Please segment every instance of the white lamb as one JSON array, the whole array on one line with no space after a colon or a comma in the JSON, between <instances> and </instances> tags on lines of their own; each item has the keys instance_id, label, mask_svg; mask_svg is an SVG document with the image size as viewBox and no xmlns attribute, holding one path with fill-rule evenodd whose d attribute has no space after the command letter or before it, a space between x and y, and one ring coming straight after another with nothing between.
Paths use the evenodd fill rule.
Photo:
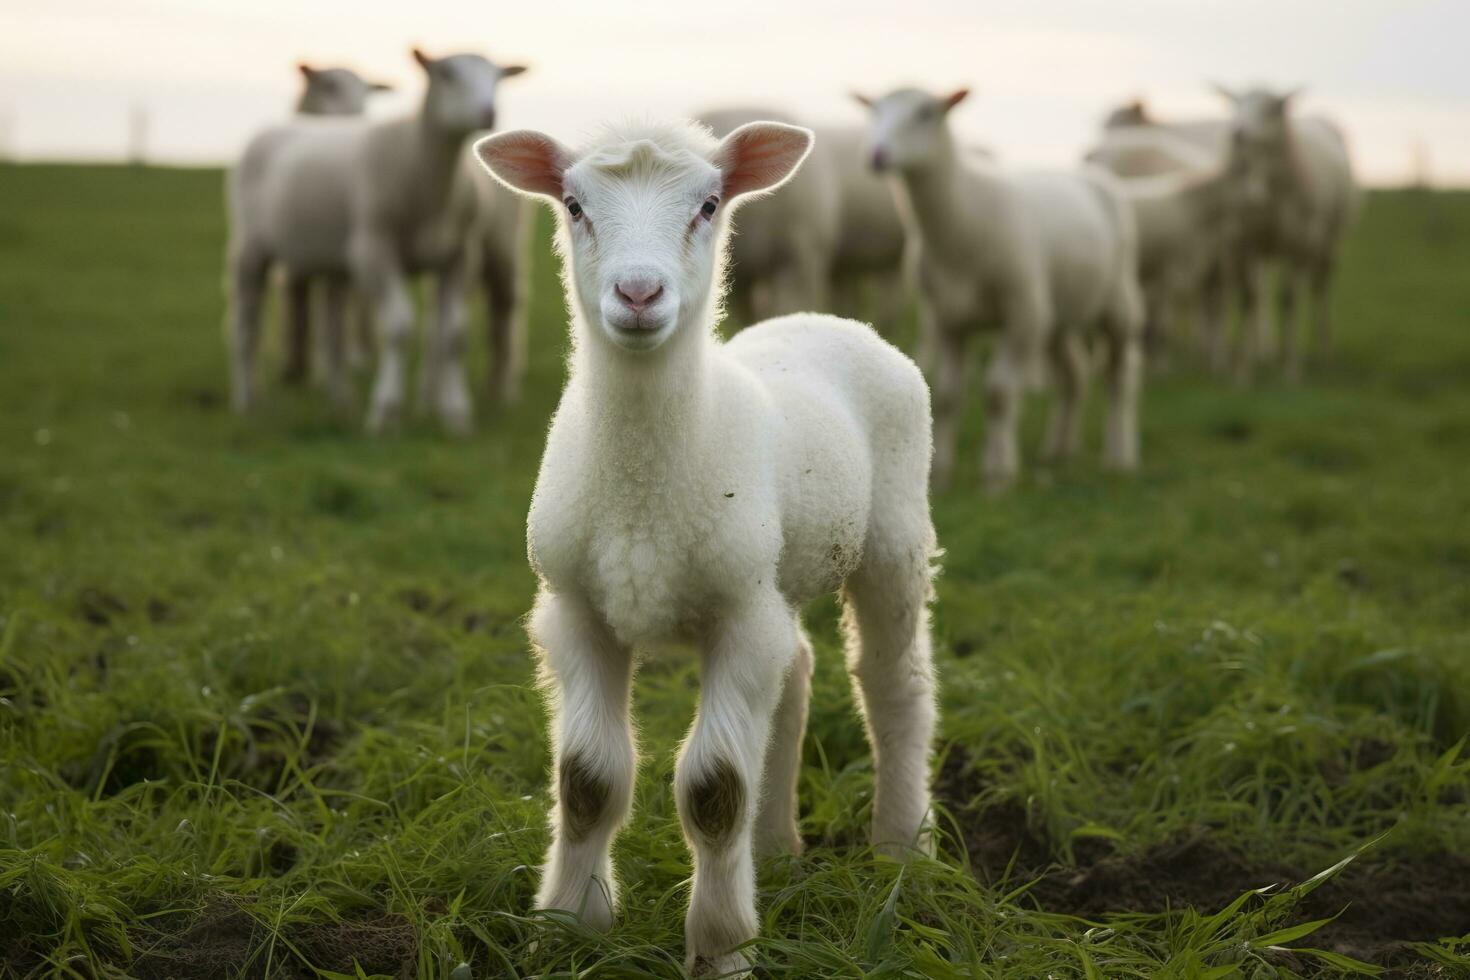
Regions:
<instances>
[{"instance_id":1,"label":"white lamb","mask_svg":"<svg viewBox=\"0 0 1470 980\"><path fill-rule=\"evenodd\" d=\"M1014 173L960 150L951 134L946 115L968 94L964 89L941 99L916 89L902 89L876 100L862 100L873 112L872 157L874 168L895 174L907 198L920 248L918 267L925 365L935 379L935 480L947 481L953 468L974 337L988 327L1002 331L985 377L988 430L983 465L988 486L999 490L1019 474L1018 419L1024 382L1037 373L1041 352L1049 353L1061 391L1046 444L1047 455L1071 455L1080 444L1081 410L1088 378L1084 331L1100 327L1108 344L1109 413L1105 442L1105 464L1129 471L1139 464L1137 406L1140 385L1143 306L1136 274L1136 240L1133 216L1111 176L1097 169L1068 173Z\"/></svg>"},{"instance_id":2,"label":"white lamb","mask_svg":"<svg viewBox=\"0 0 1470 980\"><path fill-rule=\"evenodd\" d=\"M1293 379L1300 375L1300 358L1296 337L1296 295L1304 285L1311 297L1316 352L1323 358L1331 351L1332 328L1329 293L1341 246L1360 202L1343 133L1331 120L1318 116L1300 117L1289 112L1295 92L1277 93L1260 87L1240 93L1221 88L1235 110L1229 137L1229 164L1243 188L1235 266L1240 269L1247 320L1256 326L1246 331L1247 350L1241 365L1246 372L1263 351L1270 330L1263 302L1266 268L1276 263L1283 369Z\"/></svg>"},{"instance_id":3,"label":"white lamb","mask_svg":"<svg viewBox=\"0 0 1470 980\"><path fill-rule=\"evenodd\" d=\"M927 848L929 750L935 717L927 603L936 548L926 489L931 437L927 389L915 365L864 325L819 314L792 315L749 328L727 344L716 339L729 215L740 198L774 189L798 167L812 143L810 131L777 123L754 123L716 142L703 127L626 125L611 128L580 152L530 130L488 136L475 147L486 167L513 188L556 202L572 337L569 378L550 430L529 518L529 554L541 586L528 626L551 694L556 762L553 837L537 898L539 907L572 910L599 929L610 927L617 897L609 843L629 812L636 763L628 701L636 654L670 639L697 645L703 666L700 708L675 770L675 794L695 867L686 930L686 966L698 977L748 968L737 947L757 934L753 851L797 851L796 794L812 655L798 616L803 602L842 588L850 670L857 682L875 758L874 842L899 856Z\"/></svg>"},{"instance_id":4,"label":"white lamb","mask_svg":"<svg viewBox=\"0 0 1470 980\"><path fill-rule=\"evenodd\" d=\"M316 68L303 62L297 66L304 83L295 111L302 115L357 116L365 112L370 95L393 90L392 86L385 83L367 81L353 70L339 67Z\"/></svg>"},{"instance_id":5,"label":"white lamb","mask_svg":"<svg viewBox=\"0 0 1470 980\"><path fill-rule=\"evenodd\" d=\"M425 396L446 426L460 432L470 425L470 404L462 363L465 296L464 244L452 223L451 194L465 142L474 131L493 127L497 83L524 70L518 66L498 66L474 53L435 59L413 51L430 82L418 114L378 124L356 119L303 120L262 133L250 145L228 182L231 220L227 283L231 298L225 326L230 343L234 405L246 411L254 401L253 370L263 281L271 263L283 264L291 278L325 277L328 287L329 389L340 404L347 396L341 353L341 307L349 280L368 300L379 337L379 363L367 426L376 432L398 420L404 401L404 357L414 321L407 276L420 271L437 274L437 317L426 348Z\"/></svg>"},{"instance_id":6,"label":"white lamb","mask_svg":"<svg viewBox=\"0 0 1470 980\"><path fill-rule=\"evenodd\" d=\"M478 281L485 295L488 363L487 393L492 402L510 405L518 400L526 368L526 323L532 223L529 202L491 177L468 150L463 156L453 195L451 220L456 233L466 245L466 258L471 276Z\"/></svg>"},{"instance_id":7,"label":"white lamb","mask_svg":"<svg viewBox=\"0 0 1470 980\"><path fill-rule=\"evenodd\" d=\"M731 241L732 291L737 311L755 321L786 313L828 309L832 263L842 232L841 193L832 159L818 144L778 198L752 201L742 209ZM796 126L796 120L773 109L743 107L703 112L697 117L720 138L753 121L777 121Z\"/></svg>"},{"instance_id":8,"label":"white lamb","mask_svg":"<svg viewBox=\"0 0 1470 980\"><path fill-rule=\"evenodd\" d=\"M1193 144L1232 174L1238 194L1231 212L1233 246L1207 282L1205 330L1216 366L1224 366L1224 287L1232 284L1239 294L1244 322L1238 368L1245 377L1268 345L1272 322L1265 302L1268 268L1277 263L1283 361L1289 378L1300 372L1296 333L1296 292L1304 283L1312 294L1317 351L1325 356L1331 345L1329 291L1342 241L1358 206L1358 195L1344 138L1335 123L1323 117L1295 117L1289 111L1296 92L1277 93L1260 87L1241 93L1216 85L1233 109L1231 118L1169 122L1156 121L1138 101L1110 115L1100 160L1120 172L1142 173L1141 161L1151 153L1173 154L1181 142ZM1117 157L1121 147L1133 154L1120 166ZM1163 162L1152 174L1169 169Z\"/></svg>"},{"instance_id":9,"label":"white lamb","mask_svg":"<svg viewBox=\"0 0 1470 980\"><path fill-rule=\"evenodd\" d=\"M367 81L351 69L339 67L317 68L302 62L297 67L302 77L303 87L296 105L298 115L319 116L359 116L364 115L370 95L393 90L392 86L385 83ZM310 282L301 279L288 281L285 308L287 340L287 359L282 378L289 384L301 383L307 377L310 358ZM362 360L370 338L360 338L350 329L346 339L349 363ZM365 322L358 316L354 325L366 329Z\"/></svg>"}]
</instances>

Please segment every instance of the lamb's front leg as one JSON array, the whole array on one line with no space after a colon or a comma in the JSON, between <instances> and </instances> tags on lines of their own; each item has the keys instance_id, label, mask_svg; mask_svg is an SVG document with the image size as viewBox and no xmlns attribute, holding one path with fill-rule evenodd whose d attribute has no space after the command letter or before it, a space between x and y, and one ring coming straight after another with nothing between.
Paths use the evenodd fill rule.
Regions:
<instances>
[{"instance_id":1,"label":"lamb's front leg","mask_svg":"<svg viewBox=\"0 0 1470 980\"><path fill-rule=\"evenodd\" d=\"M539 596L529 623L530 636L540 652L546 684L551 692L556 769L553 787L557 802L551 813L553 841L547 856L536 901L537 908L571 910L594 928L605 930L612 925L617 890L610 857L611 839L629 812L635 769L635 747L628 714L633 659L597 614L581 599L544 593Z\"/></svg>"},{"instance_id":2,"label":"lamb's front leg","mask_svg":"<svg viewBox=\"0 0 1470 980\"><path fill-rule=\"evenodd\" d=\"M719 622L704 653L701 701L695 725L680 754L675 781L678 806L685 833L694 854L694 876L686 929L686 965L692 976L719 976L746 969L749 961L734 948L756 936L755 877L752 850L752 822L761 793L764 759L772 722L788 670L800 644L792 611L778 595L767 595L747 601Z\"/></svg>"}]
</instances>

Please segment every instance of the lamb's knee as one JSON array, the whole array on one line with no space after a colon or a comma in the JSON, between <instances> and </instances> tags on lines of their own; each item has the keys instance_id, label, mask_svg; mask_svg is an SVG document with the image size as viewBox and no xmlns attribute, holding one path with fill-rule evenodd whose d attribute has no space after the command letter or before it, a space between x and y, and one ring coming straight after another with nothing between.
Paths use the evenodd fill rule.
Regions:
<instances>
[{"instance_id":1,"label":"lamb's knee","mask_svg":"<svg viewBox=\"0 0 1470 980\"><path fill-rule=\"evenodd\" d=\"M681 795L682 807L690 834L706 845L717 846L728 842L740 824L745 810L746 790L743 780L733 764L723 758L717 758L690 776Z\"/></svg>"},{"instance_id":2,"label":"lamb's knee","mask_svg":"<svg viewBox=\"0 0 1470 980\"><path fill-rule=\"evenodd\" d=\"M608 812L613 792L612 780L595 767L587 756L573 752L560 761L558 799L563 829L569 841L583 840L601 823Z\"/></svg>"}]
</instances>

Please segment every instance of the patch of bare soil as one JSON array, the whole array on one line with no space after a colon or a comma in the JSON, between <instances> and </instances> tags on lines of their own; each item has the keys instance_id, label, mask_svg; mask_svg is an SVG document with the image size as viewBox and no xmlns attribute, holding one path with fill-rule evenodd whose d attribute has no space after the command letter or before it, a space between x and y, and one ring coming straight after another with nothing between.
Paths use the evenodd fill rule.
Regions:
<instances>
[{"instance_id":1,"label":"patch of bare soil","mask_svg":"<svg viewBox=\"0 0 1470 980\"><path fill-rule=\"evenodd\" d=\"M956 818L975 873L991 880L1001 879L1013 860L1010 882L1035 882L1027 894L1044 910L1096 919L1122 912L1158 912L1189 906L1205 914L1218 911L1245 892L1268 886L1289 886L1310 878L1318 869L1260 860L1201 831L1128 856L1115 854L1105 841L1085 840L1074 846L1076 865L1060 864L1048 842L1038 835L1023 805L1010 800L977 812L966 807L983 789L967 771L963 752L951 751L936 783L936 794ZM1368 854L1305 897L1299 910L1300 921L1337 916L1336 920L1314 933L1305 943L1390 968L1386 976L1408 978L1449 977L1413 951L1411 943L1470 933L1470 857L1447 853L1412 856Z\"/></svg>"},{"instance_id":2,"label":"patch of bare soil","mask_svg":"<svg viewBox=\"0 0 1470 980\"><path fill-rule=\"evenodd\" d=\"M214 980L227 975L254 980L314 980L319 975L279 940L271 951L265 930L240 904L220 900L196 914L181 913L157 919L133 937L135 956L127 971L138 980ZM290 926L285 939L315 968L355 976L357 963L367 975L383 975L409 980L417 975L417 934L410 920L396 915L379 915L369 918Z\"/></svg>"}]
</instances>

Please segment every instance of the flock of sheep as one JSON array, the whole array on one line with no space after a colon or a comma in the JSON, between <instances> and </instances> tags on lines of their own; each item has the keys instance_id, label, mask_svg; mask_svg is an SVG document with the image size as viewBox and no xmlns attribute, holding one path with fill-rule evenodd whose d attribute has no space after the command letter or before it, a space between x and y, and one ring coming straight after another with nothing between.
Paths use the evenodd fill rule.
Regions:
<instances>
[{"instance_id":1,"label":"flock of sheep","mask_svg":"<svg viewBox=\"0 0 1470 980\"><path fill-rule=\"evenodd\" d=\"M1239 369L1261 357L1270 328L1261 295L1269 266L1277 267L1286 369L1295 371L1294 292L1305 281L1317 302L1318 343L1327 343L1326 288L1356 198L1341 137L1328 122L1293 117L1289 95L1231 94L1232 118L1204 123L1158 124L1137 104L1114 114L1089 165L1067 174L1015 171L954 140L947 115L965 97L902 89L871 100L866 130L811 130L759 109L705 114L703 123L612 125L578 149L529 129L469 138L493 127L497 82L520 71L467 53L437 60L415 52L430 81L420 113L402 121L304 120L261 133L231 176L230 335L236 406L248 409L261 303L272 265L284 267L293 337L308 335L310 283L324 283L324 368L330 392L345 401L349 299L360 296L377 328L378 373L367 422L377 430L403 410L405 355L413 320L406 277L420 271L437 275L437 309L423 358L422 401L456 430L471 422L462 356L466 288L474 272L490 292L494 396L513 399L522 365L523 196L553 204L572 339L566 386L549 430L528 521L529 556L540 586L528 626L551 703L555 808L536 904L610 928L618 901L610 845L630 810L638 757L629 699L637 658L673 641L697 647L702 669L699 711L676 764L674 795L695 863L686 926L686 965L693 976L744 974L750 964L742 947L756 936L755 855L800 851L796 793L813 655L800 618L806 601L840 590L848 665L874 756L873 845L900 859L932 849L928 775L936 712L928 607L938 547L929 509L930 483L951 475L973 341L986 332L997 338L982 383L989 425L982 463L988 484L1004 487L1020 471L1017 425L1022 393L1051 375L1059 394L1046 451L1061 455L1079 448L1082 401L1100 341L1109 395L1104 461L1125 471L1138 465L1138 407L1146 323L1162 336L1182 314L1196 314L1213 351L1223 352L1224 300L1236 291L1245 310ZM848 304L870 276L890 301L912 282L922 309L919 366L863 323L809 310ZM339 70L308 72L303 107L359 110L371 86ZM763 322L719 340L728 284L738 307Z\"/></svg>"}]
</instances>

